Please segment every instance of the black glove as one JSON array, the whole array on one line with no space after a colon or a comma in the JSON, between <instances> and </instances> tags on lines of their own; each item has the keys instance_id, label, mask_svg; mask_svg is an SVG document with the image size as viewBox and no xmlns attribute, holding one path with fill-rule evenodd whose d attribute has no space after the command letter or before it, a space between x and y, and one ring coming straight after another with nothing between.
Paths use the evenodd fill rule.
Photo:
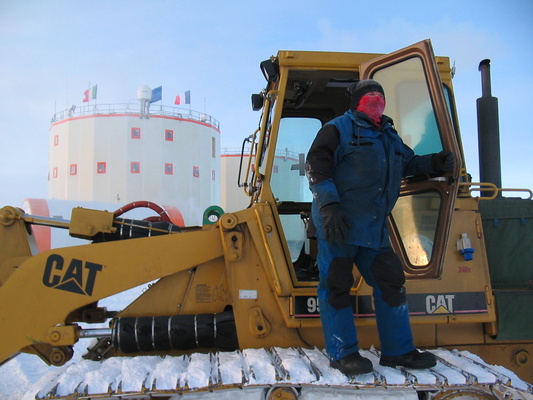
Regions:
<instances>
[{"instance_id":1,"label":"black glove","mask_svg":"<svg viewBox=\"0 0 533 400\"><path fill-rule=\"evenodd\" d=\"M339 203L336 203L327 205L320 209L320 212L323 220L324 236L325 240L332 243L342 244L347 239L349 230L351 226L346 216L341 212Z\"/></svg>"},{"instance_id":2,"label":"black glove","mask_svg":"<svg viewBox=\"0 0 533 400\"><path fill-rule=\"evenodd\" d=\"M455 158L453 153L447 150L444 150L440 152L433 154L431 162L432 169L436 172L450 172L453 170L455 162Z\"/></svg>"}]
</instances>

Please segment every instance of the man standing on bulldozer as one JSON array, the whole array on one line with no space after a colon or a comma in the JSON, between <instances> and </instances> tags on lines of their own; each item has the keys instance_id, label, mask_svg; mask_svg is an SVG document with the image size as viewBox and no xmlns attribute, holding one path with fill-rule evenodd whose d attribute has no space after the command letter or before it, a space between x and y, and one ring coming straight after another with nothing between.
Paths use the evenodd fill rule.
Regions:
<instances>
[{"instance_id":1,"label":"man standing on bulldozer","mask_svg":"<svg viewBox=\"0 0 533 400\"><path fill-rule=\"evenodd\" d=\"M350 106L347 112L324 125L318 133L307 155L306 172L313 195L312 216L318 242L318 265L320 273L318 292L321 318L326 348L332 366L347 375L366 373L373 370L371 361L360 355L350 294L354 281L352 269L354 262L366 283L372 287L381 349L380 365L423 369L435 366L436 360L434 354L418 351L414 346L404 285L405 277L402 266L390 244L386 223L399 195L402 177L451 171L454 166L454 154L448 151L420 156L404 144L392 124L392 119L384 114L385 94L381 85L373 80L361 80L349 86Z\"/></svg>"}]
</instances>

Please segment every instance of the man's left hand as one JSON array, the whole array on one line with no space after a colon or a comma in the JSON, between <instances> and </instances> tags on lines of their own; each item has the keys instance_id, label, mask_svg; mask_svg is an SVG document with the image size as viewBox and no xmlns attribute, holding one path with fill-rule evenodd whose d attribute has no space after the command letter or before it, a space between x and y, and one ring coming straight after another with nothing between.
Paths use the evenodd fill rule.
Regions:
<instances>
[{"instance_id":1,"label":"man's left hand","mask_svg":"<svg viewBox=\"0 0 533 400\"><path fill-rule=\"evenodd\" d=\"M432 162L431 160L432 169L436 172L452 172L455 164L455 157L453 152L447 150L443 150L442 152L436 153L432 156Z\"/></svg>"}]
</instances>

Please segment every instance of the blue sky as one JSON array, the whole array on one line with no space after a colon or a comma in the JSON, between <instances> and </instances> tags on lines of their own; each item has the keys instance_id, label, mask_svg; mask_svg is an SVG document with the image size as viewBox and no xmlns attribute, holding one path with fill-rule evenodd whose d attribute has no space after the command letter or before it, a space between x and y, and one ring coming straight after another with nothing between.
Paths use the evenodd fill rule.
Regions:
<instances>
[{"instance_id":1,"label":"blue sky","mask_svg":"<svg viewBox=\"0 0 533 400\"><path fill-rule=\"evenodd\" d=\"M420 1L358 1L272 0L267 2L154 0L148 1L80 1L0 0L0 94L0 137L2 141L0 205L20 206L25 197L47 198L48 150L48 132L53 114L73 105L82 106L83 92L90 85L98 84L98 103L134 103L139 85L163 86L163 104L172 105L176 95L191 90L191 109L210 114L220 122L222 147L237 147L257 127L259 114L251 110L250 95L264 88L264 80L259 70L259 63L282 49L387 53L427 38L431 38L436 55L449 56L456 66L454 86L468 171L479 181L477 146L476 99L481 96L481 81L478 65L482 59L491 58L492 93L499 99L503 186L533 188L533 140L533 129L528 120L533 89L533 0L451 0L444 2Z\"/></svg>"}]
</instances>

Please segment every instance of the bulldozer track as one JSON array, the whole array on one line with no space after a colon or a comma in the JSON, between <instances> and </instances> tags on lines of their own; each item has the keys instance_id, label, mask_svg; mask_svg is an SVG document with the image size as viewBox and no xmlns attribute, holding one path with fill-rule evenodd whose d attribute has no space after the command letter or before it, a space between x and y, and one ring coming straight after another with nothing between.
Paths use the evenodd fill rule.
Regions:
<instances>
[{"instance_id":1,"label":"bulldozer track","mask_svg":"<svg viewBox=\"0 0 533 400\"><path fill-rule=\"evenodd\" d=\"M40 386L40 391L35 395L35 399L171 399L226 398L269 399L328 398L327 393L335 393L336 398L381 398L383 394L394 392L394 398L405 399L417 398L438 399L467 398L496 399L533 399L533 387L505 368L488 365L471 353L440 349L430 350L438 358L437 366L428 370L415 370L403 368L392 368L379 365L379 352L374 349L360 351L362 355L370 359L374 366L374 372L349 377L330 367L328 358L321 349L285 348L274 347L269 349L248 349L232 352L198 353L176 357L143 356L131 357L115 357L99 362L86 360L63 367L52 380Z\"/></svg>"}]
</instances>

